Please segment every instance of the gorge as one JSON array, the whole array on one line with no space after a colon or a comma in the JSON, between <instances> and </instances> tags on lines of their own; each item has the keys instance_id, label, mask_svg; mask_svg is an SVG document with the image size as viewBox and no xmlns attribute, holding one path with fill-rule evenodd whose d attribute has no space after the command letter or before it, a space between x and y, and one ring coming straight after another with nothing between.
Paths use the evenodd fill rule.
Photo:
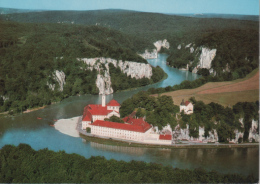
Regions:
<instances>
[{"instance_id":1,"label":"gorge","mask_svg":"<svg viewBox=\"0 0 260 184\"><path fill-rule=\"evenodd\" d=\"M160 163L164 165L170 165L174 167L193 169L199 167L203 167L207 170L216 170L225 173L241 173L246 175L253 173L258 176L258 148L242 148L220 149L175 149L171 150L167 149L141 148L116 146L100 144L93 142L85 141L80 138L71 137L63 134L51 127L47 124L55 119L66 119L70 120L70 118L82 115L83 108L88 104L101 104L101 97L98 95L83 95L81 96L75 96L68 98L57 104L50 105L43 109L25 114L19 114L13 117L1 117L0 121L2 126L0 136L0 148L7 144L17 145L21 143L29 144L32 148L37 150L45 148L55 151L63 150L68 153L76 153L88 158L92 156L103 156L108 159L112 159L128 161L135 160ZM166 65L166 61L167 55L159 54L157 59L148 60L150 64L154 66L159 65L168 74L168 78L158 83L128 91L117 92L113 94L107 95L107 102L114 98L120 103L139 91L147 90L152 87L157 88L177 84L184 80L194 80L200 76L187 71L181 71ZM40 117L43 119L36 119Z\"/></svg>"}]
</instances>

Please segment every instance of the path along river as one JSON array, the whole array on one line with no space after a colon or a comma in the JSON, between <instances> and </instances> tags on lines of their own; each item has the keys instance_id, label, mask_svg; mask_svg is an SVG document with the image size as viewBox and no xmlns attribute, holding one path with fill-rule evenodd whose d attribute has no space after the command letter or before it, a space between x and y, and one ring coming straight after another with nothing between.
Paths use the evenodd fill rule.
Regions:
<instances>
[{"instance_id":1,"label":"path along river","mask_svg":"<svg viewBox=\"0 0 260 184\"><path fill-rule=\"evenodd\" d=\"M164 165L170 165L174 167L192 169L200 167L209 170L215 170L224 173L230 173L253 174L258 177L259 148L237 148L215 149L173 149L135 148L104 145L86 141L84 141L80 138L71 137L61 133L52 127L48 126L48 122L58 119L71 118L82 114L84 106L91 104L101 103L101 98L97 95L85 95L83 96L77 96L66 99L60 103L52 105L40 110L25 114L21 114L11 117L0 118L0 148L7 144L17 145L20 143L26 143L36 150L46 148L56 151L63 150L68 153L76 153L84 156L88 158L92 156L103 156L108 159L112 159L128 161L133 160L160 163ZM159 54L159 58L147 60L154 66L159 65L168 74L168 78L163 81L153 85L131 90L108 95L107 102L113 98L122 103L123 101L139 91L148 89L152 87L158 88L181 83L184 80L195 80L199 76L186 71L182 71L166 66L166 61L167 55ZM43 119L36 119L40 117Z\"/></svg>"}]
</instances>

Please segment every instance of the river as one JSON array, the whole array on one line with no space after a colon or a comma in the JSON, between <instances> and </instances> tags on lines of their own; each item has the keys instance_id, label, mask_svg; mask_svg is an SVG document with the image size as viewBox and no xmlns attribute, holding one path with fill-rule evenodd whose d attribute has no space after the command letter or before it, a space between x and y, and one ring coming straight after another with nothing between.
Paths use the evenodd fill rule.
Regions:
<instances>
[{"instance_id":1,"label":"river","mask_svg":"<svg viewBox=\"0 0 260 184\"><path fill-rule=\"evenodd\" d=\"M164 165L170 165L174 167L192 169L200 167L209 170L215 170L224 173L230 173L253 174L258 177L259 165L259 148L236 148L214 149L173 149L135 148L104 145L82 140L83 139L68 136L47 125L55 119L71 118L82 114L85 105L95 103L101 103L101 99L99 95L84 95L71 97L64 100L60 103L48 106L46 108L25 114L19 114L13 117L6 117L0 118L0 148L7 144L17 145L21 143L29 144L32 148L37 150L45 148L56 151L63 150L68 153L76 153L87 158L94 156L103 156L108 159L112 159L128 161L133 160L160 163ZM181 71L167 66L166 61L167 55L160 53L158 59L148 59L149 63L154 66L158 65L168 74L168 78L158 83L148 86L128 91L118 92L107 97L107 102L113 98L122 103L123 101L139 91L146 90L152 87L158 88L181 83L184 80L194 80L200 76L186 71ZM36 119L40 117L43 119Z\"/></svg>"}]
</instances>

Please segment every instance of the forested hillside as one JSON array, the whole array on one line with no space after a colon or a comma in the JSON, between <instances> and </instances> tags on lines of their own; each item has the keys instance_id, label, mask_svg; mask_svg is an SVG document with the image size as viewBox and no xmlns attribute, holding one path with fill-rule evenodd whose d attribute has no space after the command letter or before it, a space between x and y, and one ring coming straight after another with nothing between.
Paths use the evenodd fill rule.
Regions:
<instances>
[{"instance_id":1,"label":"forested hillside","mask_svg":"<svg viewBox=\"0 0 260 184\"><path fill-rule=\"evenodd\" d=\"M91 73L80 69L84 64L74 59L78 57L110 57L116 59L128 60L147 63L146 61L137 55L145 50L154 48L153 43L158 40L166 39L170 44L170 50L163 49L159 52L165 52L170 55L167 61L169 65L179 68L187 67L190 71L197 67L199 61L202 48L216 49L216 55L211 64L211 68L198 69L198 73L208 77L197 82L192 88L197 87L208 81L220 81L231 80L243 77L259 66L258 59L258 43L259 21L212 18L199 18L170 15L122 10L98 10L94 11L51 11L20 13L1 15L0 46L1 59L0 94L4 98L0 100L0 104L6 101L3 110L13 108L17 110L39 105L48 104L52 101L58 101L63 98L72 95L89 93L96 94L97 90L94 84L93 76L97 74L95 70ZM152 80L143 79L139 82L122 75L120 80L115 77L116 69L111 68L113 73L111 77L115 91L158 81L162 76L161 70L156 72L160 77L154 75ZM56 90L50 92L46 83L50 84L55 82L47 76L52 76L54 72L63 70L67 78L63 94ZM189 49L185 46L191 43L195 50L192 54ZM184 88L190 88L190 83L186 82ZM16 105L20 101L26 101L24 105ZM42 102L36 99L49 99ZM183 45L181 49L177 49L179 45ZM173 89L169 87L166 91ZM212 69L211 76L209 70ZM36 78L37 83L33 82Z\"/></svg>"},{"instance_id":2,"label":"forested hillside","mask_svg":"<svg viewBox=\"0 0 260 184\"><path fill-rule=\"evenodd\" d=\"M255 102L240 102L234 105L233 108L228 107L224 107L216 103L205 104L201 101L197 101L194 97L190 99L194 106L194 113L190 115L187 115L183 113L180 113L179 104L174 104L172 97L163 95L158 97L150 96L150 92L139 92L139 93L128 99L123 102L120 109L120 113L121 117L124 117L131 113L135 110L137 111L136 116L139 117L145 117L148 123L158 127L160 130L169 124L173 130L174 130L178 123L182 129L186 128L186 125L189 125L190 136L194 138L199 138L199 126L205 128L205 137L208 136L210 131L217 130L219 139L219 142L228 142L228 139L233 139L235 135L234 130L237 129L244 133L243 141L248 143L249 130L252 125L252 120L258 120L259 116L258 111L259 101ZM244 118L243 126L238 119ZM176 116L176 114L180 114L180 116Z\"/></svg>"},{"instance_id":3,"label":"forested hillside","mask_svg":"<svg viewBox=\"0 0 260 184\"><path fill-rule=\"evenodd\" d=\"M221 174L215 171L207 171L202 168L195 169L193 170L173 168L169 166L162 166L161 164L140 162L141 161L132 161L128 163L123 161L107 160L103 157L92 157L88 159L76 154L68 154L63 151L55 152L45 149L37 151L33 150L29 145L21 144L18 146L5 145L0 151L0 182L5 183L253 183L257 182L257 178L253 175L245 176L238 174Z\"/></svg>"},{"instance_id":4,"label":"forested hillside","mask_svg":"<svg viewBox=\"0 0 260 184\"><path fill-rule=\"evenodd\" d=\"M77 60L77 58L83 58L106 57L126 61L132 61L146 63L148 62L135 53L144 45L150 45L140 39L135 40L134 38L118 31L96 26L71 25L55 24L47 23L43 24L31 23L20 23L0 21L0 107L0 111L4 111L8 110L18 112L37 106L47 105L54 101L59 101L71 95L84 94L98 94L98 90L95 83L98 71L94 70L90 71L84 62ZM139 82L139 79L130 85L122 86L116 90L121 90L145 85L159 81L163 78L164 72L159 68L153 68L153 72L162 74L153 76L151 80L148 79L143 82ZM120 80L128 80L127 75L120 75Z\"/></svg>"},{"instance_id":5,"label":"forested hillside","mask_svg":"<svg viewBox=\"0 0 260 184\"><path fill-rule=\"evenodd\" d=\"M138 40L137 38L141 38L146 42L151 44L158 40L167 39L170 44L170 50L162 49L162 52L166 52L170 54L168 60L169 65L179 68L186 67L187 64L190 64L189 69L192 70L198 63L202 47L206 47L212 49L217 49L216 57L213 59L212 67L219 77L228 73L232 73L231 79L242 77L241 70L250 73L250 70L258 66L258 43L259 21L213 18L206 18L188 17L155 13L149 13L121 10L97 10L95 11L57 11L35 12L4 15L0 16L4 20L23 22L38 22L45 23L49 22L53 23L95 25L118 30L132 36ZM195 49L198 48L197 52L191 54L188 49L184 49L189 43L193 43ZM181 44L184 44L181 50L176 48ZM148 45L141 48L152 48ZM225 70L228 63L229 71Z\"/></svg>"}]
</instances>

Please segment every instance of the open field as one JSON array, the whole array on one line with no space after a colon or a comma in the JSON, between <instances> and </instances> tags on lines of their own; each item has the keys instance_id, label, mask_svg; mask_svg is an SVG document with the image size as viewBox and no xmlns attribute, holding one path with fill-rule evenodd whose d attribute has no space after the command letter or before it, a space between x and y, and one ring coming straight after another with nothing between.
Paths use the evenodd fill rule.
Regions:
<instances>
[{"instance_id":1,"label":"open field","mask_svg":"<svg viewBox=\"0 0 260 184\"><path fill-rule=\"evenodd\" d=\"M211 102L219 103L224 106L231 106L239 102L254 102L259 100L259 69L255 69L255 70L245 77L245 78L232 81L224 82L211 82L204 85L200 87L193 89L187 89L164 93L161 95L166 95L172 97L175 104L177 105L181 103L182 99L187 100L191 97L195 97L196 100L200 100L207 104Z\"/></svg>"}]
</instances>

